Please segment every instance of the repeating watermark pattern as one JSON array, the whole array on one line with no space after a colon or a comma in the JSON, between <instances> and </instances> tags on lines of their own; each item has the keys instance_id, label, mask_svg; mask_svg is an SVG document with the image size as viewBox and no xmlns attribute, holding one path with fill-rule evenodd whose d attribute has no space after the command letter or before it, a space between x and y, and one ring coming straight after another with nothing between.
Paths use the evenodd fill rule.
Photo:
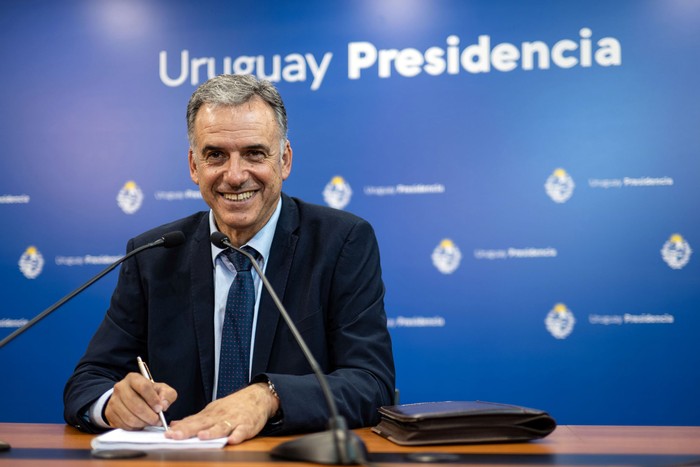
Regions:
<instances>
[{"instance_id":1,"label":"repeating watermark pattern","mask_svg":"<svg viewBox=\"0 0 700 467\"><path fill-rule=\"evenodd\" d=\"M129 214L133 214L139 210L142 204L144 196L142 191L134 181L127 181L117 195L117 203L124 213Z\"/></svg>"},{"instance_id":2,"label":"repeating watermark pattern","mask_svg":"<svg viewBox=\"0 0 700 467\"><path fill-rule=\"evenodd\" d=\"M353 192L349 184L340 176L334 176L331 180L325 187L323 191L323 198L327 205L336 209L344 209L349 203L352 197Z\"/></svg>"},{"instance_id":3,"label":"repeating watermark pattern","mask_svg":"<svg viewBox=\"0 0 700 467\"><path fill-rule=\"evenodd\" d=\"M558 339L566 339L573 331L576 321L572 312L562 303L557 303L552 310L550 310L545 319L545 326L552 336Z\"/></svg>"}]
</instances>

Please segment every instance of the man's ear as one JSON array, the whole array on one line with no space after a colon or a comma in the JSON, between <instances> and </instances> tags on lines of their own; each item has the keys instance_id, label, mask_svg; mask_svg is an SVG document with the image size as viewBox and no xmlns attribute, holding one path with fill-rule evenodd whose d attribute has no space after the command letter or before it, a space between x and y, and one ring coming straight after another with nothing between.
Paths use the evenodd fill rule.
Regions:
<instances>
[{"instance_id":1,"label":"man's ear","mask_svg":"<svg viewBox=\"0 0 700 467\"><path fill-rule=\"evenodd\" d=\"M197 161L192 149L190 148L188 152L188 162L190 171L190 175L192 180L195 184L199 185L199 182L197 168Z\"/></svg>"},{"instance_id":2,"label":"man's ear","mask_svg":"<svg viewBox=\"0 0 700 467\"><path fill-rule=\"evenodd\" d=\"M287 179L291 172L292 164L293 152L289 141L287 140L285 144L284 151L282 155L282 179L285 180Z\"/></svg>"}]
</instances>

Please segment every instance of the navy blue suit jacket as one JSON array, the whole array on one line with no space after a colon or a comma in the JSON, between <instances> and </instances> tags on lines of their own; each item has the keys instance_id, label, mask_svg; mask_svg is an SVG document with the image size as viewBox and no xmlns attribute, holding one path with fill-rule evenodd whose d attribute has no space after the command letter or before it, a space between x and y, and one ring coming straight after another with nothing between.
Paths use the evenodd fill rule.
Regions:
<instances>
[{"instance_id":1,"label":"navy blue suit jacket","mask_svg":"<svg viewBox=\"0 0 700 467\"><path fill-rule=\"evenodd\" d=\"M394 366L383 301L384 293L377 242L371 226L365 221L348 213L306 203L283 194L282 208L266 268L268 278L328 378L338 409L352 427L373 425L378 421L377 407L391 403L394 390ZM141 356L147 361L155 380L165 382L177 390L178 398L165 415L169 420L177 420L200 411L211 401L214 377L214 302L213 267L210 250L208 212L201 212L150 231L128 241L127 252L178 229L186 235L185 245L171 249L157 248L145 251L122 263L118 282L105 317L68 382L64 391L65 419L69 424L90 432L100 431L84 420L83 415L89 406L129 372L137 372L136 357ZM276 386L284 416L282 423L266 427L265 434L282 434L325 429L329 416L318 382L267 292L263 290L259 309L252 369L253 380L266 375Z\"/></svg>"}]
</instances>

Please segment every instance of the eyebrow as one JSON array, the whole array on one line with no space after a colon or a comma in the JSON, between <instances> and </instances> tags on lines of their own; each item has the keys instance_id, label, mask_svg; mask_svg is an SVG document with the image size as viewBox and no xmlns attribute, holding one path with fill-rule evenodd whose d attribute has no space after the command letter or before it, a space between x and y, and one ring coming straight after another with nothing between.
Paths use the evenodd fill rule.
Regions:
<instances>
[{"instance_id":1,"label":"eyebrow","mask_svg":"<svg viewBox=\"0 0 700 467\"><path fill-rule=\"evenodd\" d=\"M254 149L262 150L266 152L270 152L270 148L264 144L251 144L241 148L242 151L251 150L256 150ZM223 147L212 145L208 145L202 148L202 154L211 151L224 151Z\"/></svg>"},{"instance_id":2,"label":"eyebrow","mask_svg":"<svg viewBox=\"0 0 700 467\"><path fill-rule=\"evenodd\" d=\"M246 146L245 146L241 149L246 150L262 150L265 152L270 152L270 148L267 146L263 144L254 144Z\"/></svg>"},{"instance_id":3,"label":"eyebrow","mask_svg":"<svg viewBox=\"0 0 700 467\"><path fill-rule=\"evenodd\" d=\"M201 153L203 154L210 151L217 150L222 150L222 148L217 146L209 145L207 145L201 149Z\"/></svg>"}]
</instances>

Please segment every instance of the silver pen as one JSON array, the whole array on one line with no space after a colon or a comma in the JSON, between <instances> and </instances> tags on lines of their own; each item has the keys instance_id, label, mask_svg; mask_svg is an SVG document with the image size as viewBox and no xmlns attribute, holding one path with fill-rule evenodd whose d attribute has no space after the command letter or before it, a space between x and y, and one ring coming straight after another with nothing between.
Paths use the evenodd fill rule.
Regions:
<instances>
[{"instance_id":1,"label":"silver pen","mask_svg":"<svg viewBox=\"0 0 700 467\"><path fill-rule=\"evenodd\" d=\"M137 361L141 374L147 379L152 382L155 383L149 370L145 362L138 355ZM162 411L160 411L159 414L162 424L167 432L169 428L164 415Z\"/></svg>"}]
</instances>

